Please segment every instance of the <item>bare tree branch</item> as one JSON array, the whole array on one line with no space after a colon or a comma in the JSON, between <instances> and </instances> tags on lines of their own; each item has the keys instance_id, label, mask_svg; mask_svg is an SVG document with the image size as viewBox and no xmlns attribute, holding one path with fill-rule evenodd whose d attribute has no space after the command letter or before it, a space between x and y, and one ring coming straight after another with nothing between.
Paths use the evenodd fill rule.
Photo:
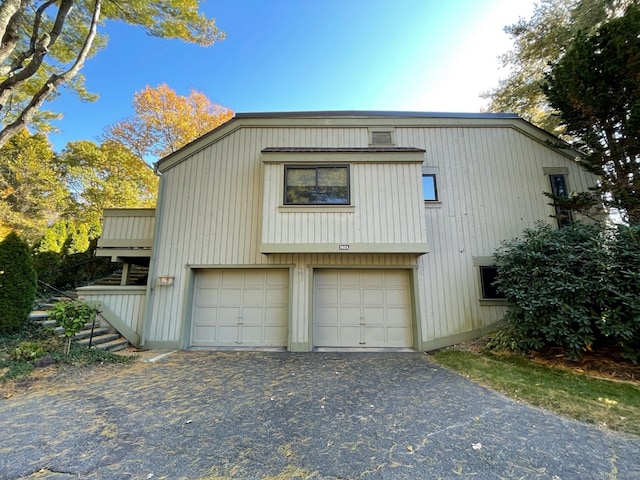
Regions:
<instances>
[{"instance_id":1,"label":"bare tree branch","mask_svg":"<svg viewBox=\"0 0 640 480\"><path fill-rule=\"evenodd\" d=\"M95 0L90 27L82 48L78 54L74 63L67 71L59 75L55 74L51 75L14 122L6 126L0 133L0 148L18 131L26 126L31 120L34 114L57 87L70 80L79 72L91 50L91 47L97 33L97 27L100 17L100 13L102 4L102 0ZM63 3L73 3L72 1L64 2ZM62 4L60 8L62 11Z\"/></svg>"},{"instance_id":2,"label":"bare tree branch","mask_svg":"<svg viewBox=\"0 0 640 480\"><path fill-rule=\"evenodd\" d=\"M0 45L0 65L10 56L18 42L19 35L19 31L18 27L20 18L29 1L27 0L8 0L0 6L0 32L3 33ZM0 75L4 74L1 70Z\"/></svg>"}]
</instances>

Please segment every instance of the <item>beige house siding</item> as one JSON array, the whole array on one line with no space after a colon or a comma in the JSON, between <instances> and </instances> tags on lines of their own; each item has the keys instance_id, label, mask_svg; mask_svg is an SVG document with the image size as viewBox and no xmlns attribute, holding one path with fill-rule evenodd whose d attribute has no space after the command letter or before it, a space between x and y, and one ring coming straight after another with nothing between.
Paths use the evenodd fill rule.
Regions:
<instances>
[{"instance_id":1,"label":"beige house siding","mask_svg":"<svg viewBox=\"0 0 640 480\"><path fill-rule=\"evenodd\" d=\"M501 240L515 237L539 220L551 222L552 209L541 192L550 190L544 168L557 167L568 168L569 190L585 190L594 181L567 157L545 145L544 140L531 138L541 133L521 121L352 119L323 120L287 119L239 121L187 147L182 154L160 162L162 199L157 212L158 229L152 263L144 340L148 346L187 347L194 274L197 268L290 268L289 349L303 351L312 348L311 306L313 269L323 267L403 268L411 270L417 349L433 348L473 335L501 319L505 308L480 302L474 258L491 256ZM393 126L396 146L426 149L425 166L438 167L437 181L440 204L425 206L421 200L419 164L386 165L351 164L354 213L290 213L277 210L282 197L263 194L281 180L276 170L262 162L261 151L268 147L307 147L340 148L368 147L370 127ZM401 243L421 242L430 245L426 256L413 253L395 254L321 253L261 254L260 243L275 243L293 238L302 242L344 241L348 242ZM158 286L157 276L174 276L173 286ZM417 216L402 217L415 206L421 213Z\"/></svg>"},{"instance_id":2,"label":"beige house siding","mask_svg":"<svg viewBox=\"0 0 640 480\"><path fill-rule=\"evenodd\" d=\"M138 286L90 286L77 288L80 299L96 305L102 313L102 317L122 334L131 342L137 345L142 332L146 303L146 288Z\"/></svg>"},{"instance_id":3,"label":"beige house siding","mask_svg":"<svg viewBox=\"0 0 640 480\"><path fill-rule=\"evenodd\" d=\"M262 232L262 244L347 244L425 244L425 226L422 208L421 164L391 164L383 163L369 164L355 163L350 166L351 207L283 207L283 165L267 165L265 169L265 191L263 203ZM322 155L318 155L318 163L323 161ZM290 161L295 162L295 154Z\"/></svg>"},{"instance_id":4,"label":"beige house siding","mask_svg":"<svg viewBox=\"0 0 640 480\"><path fill-rule=\"evenodd\" d=\"M594 184L594 178L583 170L572 160L513 128L448 128L426 129L396 129L398 142L427 149L426 165L438 168L437 182L440 204L434 207L426 206L424 210L431 253L420 258L420 296L423 302L422 311L425 319L423 343L438 347L439 342L448 343L446 339L481 330L502 319L505 307L479 302L480 288L477 267L473 265L475 257L490 257L503 240L514 238L539 221L554 223L553 210L543 192L550 191L549 180L543 169L550 167L567 168L569 190L585 190Z\"/></svg>"}]
</instances>

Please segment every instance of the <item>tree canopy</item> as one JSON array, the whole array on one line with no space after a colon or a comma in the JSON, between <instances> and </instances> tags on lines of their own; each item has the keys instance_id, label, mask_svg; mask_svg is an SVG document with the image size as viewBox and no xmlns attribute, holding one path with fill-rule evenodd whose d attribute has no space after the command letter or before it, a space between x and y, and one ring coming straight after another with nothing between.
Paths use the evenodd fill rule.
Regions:
<instances>
[{"instance_id":1,"label":"tree canopy","mask_svg":"<svg viewBox=\"0 0 640 480\"><path fill-rule=\"evenodd\" d=\"M11 231L15 231L23 238L32 242L40 237L47 226L56 221L67 208L69 197L64 178L56 157L47 138L43 134L30 135L26 130L22 130L0 149L0 239L4 237Z\"/></svg>"},{"instance_id":2,"label":"tree canopy","mask_svg":"<svg viewBox=\"0 0 640 480\"><path fill-rule=\"evenodd\" d=\"M630 6L623 16L615 18L603 24L593 35L586 31L579 31L561 59L553 65L551 72L547 74L542 88L566 132L576 139L575 145L585 154L578 161L588 170L601 178L600 192L606 204L619 210L625 220L634 225L640 225L640 7L637 3Z\"/></svg>"},{"instance_id":3,"label":"tree canopy","mask_svg":"<svg viewBox=\"0 0 640 480\"><path fill-rule=\"evenodd\" d=\"M508 76L502 80L497 88L482 95L490 100L489 110L496 112L513 112L546 130L557 134L561 133L557 117L553 116L553 111L541 88L541 84L552 63L556 63L564 54L567 47L580 31L584 34L592 34L605 22L620 15L635 0L541 0L535 7L534 12L530 19L521 19L515 24L505 27L505 32L511 36L514 46L512 50L500 57L501 65L509 71Z\"/></svg>"},{"instance_id":4,"label":"tree canopy","mask_svg":"<svg viewBox=\"0 0 640 480\"><path fill-rule=\"evenodd\" d=\"M164 83L155 88L148 87L134 94L133 105L135 114L105 129L105 138L123 144L142 159L151 156L162 157L171 153L188 143L229 120L234 116L232 111L210 101L203 93L192 90L188 96L181 96Z\"/></svg>"},{"instance_id":5,"label":"tree canopy","mask_svg":"<svg viewBox=\"0 0 640 480\"><path fill-rule=\"evenodd\" d=\"M205 46L209 46L224 38L224 33L218 30L214 19L210 19L198 12L199 0L3 0L0 7L0 147L27 125L31 125L42 130L50 128L49 121L59 116L54 113L40 110L45 101L55 96L57 88L65 83L83 99L91 100L97 98L85 89L84 80L80 72L86 60L106 45L106 37L98 32L98 27L106 20L117 20L141 27L150 35L168 38L175 38Z\"/></svg>"},{"instance_id":6,"label":"tree canopy","mask_svg":"<svg viewBox=\"0 0 640 480\"><path fill-rule=\"evenodd\" d=\"M68 187L75 201L70 207L72 217L99 232L102 212L105 208L154 208L156 201L158 179L151 168L141 159L135 155L123 145L112 141L107 141L99 145L89 141L70 142L61 154L61 163L64 169Z\"/></svg>"}]
</instances>

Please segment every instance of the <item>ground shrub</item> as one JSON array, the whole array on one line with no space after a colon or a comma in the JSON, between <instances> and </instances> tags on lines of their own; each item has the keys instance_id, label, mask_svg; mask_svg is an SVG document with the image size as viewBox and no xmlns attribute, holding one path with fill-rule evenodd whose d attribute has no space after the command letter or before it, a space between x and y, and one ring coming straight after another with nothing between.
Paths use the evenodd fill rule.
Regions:
<instances>
[{"instance_id":1,"label":"ground shrub","mask_svg":"<svg viewBox=\"0 0 640 480\"><path fill-rule=\"evenodd\" d=\"M97 308L89 305L81 301L70 301L58 301L49 313L51 319L63 328L65 337L67 337L67 343L66 352L68 355L73 336L81 330L85 324L93 322L98 312Z\"/></svg>"},{"instance_id":2,"label":"ground shrub","mask_svg":"<svg viewBox=\"0 0 640 480\"><path fill-rule=\"evenodd\" d=\"M33 306L35 298L37 279L29 246L13 231L0 244L0 332L15 331L24 325Z\"/></svg>"},{"instance_id":3,"label":"ground shrub","mask_svg":"<svg viewBox=\"0 0 640 480\"><path fill-rule=\"evenodd\" d=\"M577 224L557 230L543 223L534 228L526 230L520 238L504 242L495 255L498 270L497 287L504 295L508 303L505 328L498 332L488 346L521 352L556 347L564 349L570 358L578 358L587 350L615 346L627 358L638 360L637 354L640 338L640 249L638 229L627 227L604 228L597 225Z\"/></svg>"}]
</instances>

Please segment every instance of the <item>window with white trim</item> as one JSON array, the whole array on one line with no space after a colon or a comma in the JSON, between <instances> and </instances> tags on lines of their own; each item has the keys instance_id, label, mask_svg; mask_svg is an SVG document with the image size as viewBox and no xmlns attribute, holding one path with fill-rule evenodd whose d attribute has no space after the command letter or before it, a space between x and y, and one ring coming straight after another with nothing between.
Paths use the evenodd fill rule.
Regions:
<instances>
[{"instance_id":1,"label":"window with white trim","mask_svg":"<svg viewBox=\"0 0 640 480\"><path fill-rule=\"evenodd\" d=\"M425 202L434 202L438 201L437 187L436 178L436 174L423 174L422 176L423 198Z\"/></svg>"},{"instance_id":2,"label":"window with white trim","mask_svg":"<svg viewBox=\"0 0 640 480\"><path fill-rule=\"evenodd\" d=\"M284 172L284 205L350 205L350 188L349 165L286 165Z\"/></svg>"}]
</instances>

